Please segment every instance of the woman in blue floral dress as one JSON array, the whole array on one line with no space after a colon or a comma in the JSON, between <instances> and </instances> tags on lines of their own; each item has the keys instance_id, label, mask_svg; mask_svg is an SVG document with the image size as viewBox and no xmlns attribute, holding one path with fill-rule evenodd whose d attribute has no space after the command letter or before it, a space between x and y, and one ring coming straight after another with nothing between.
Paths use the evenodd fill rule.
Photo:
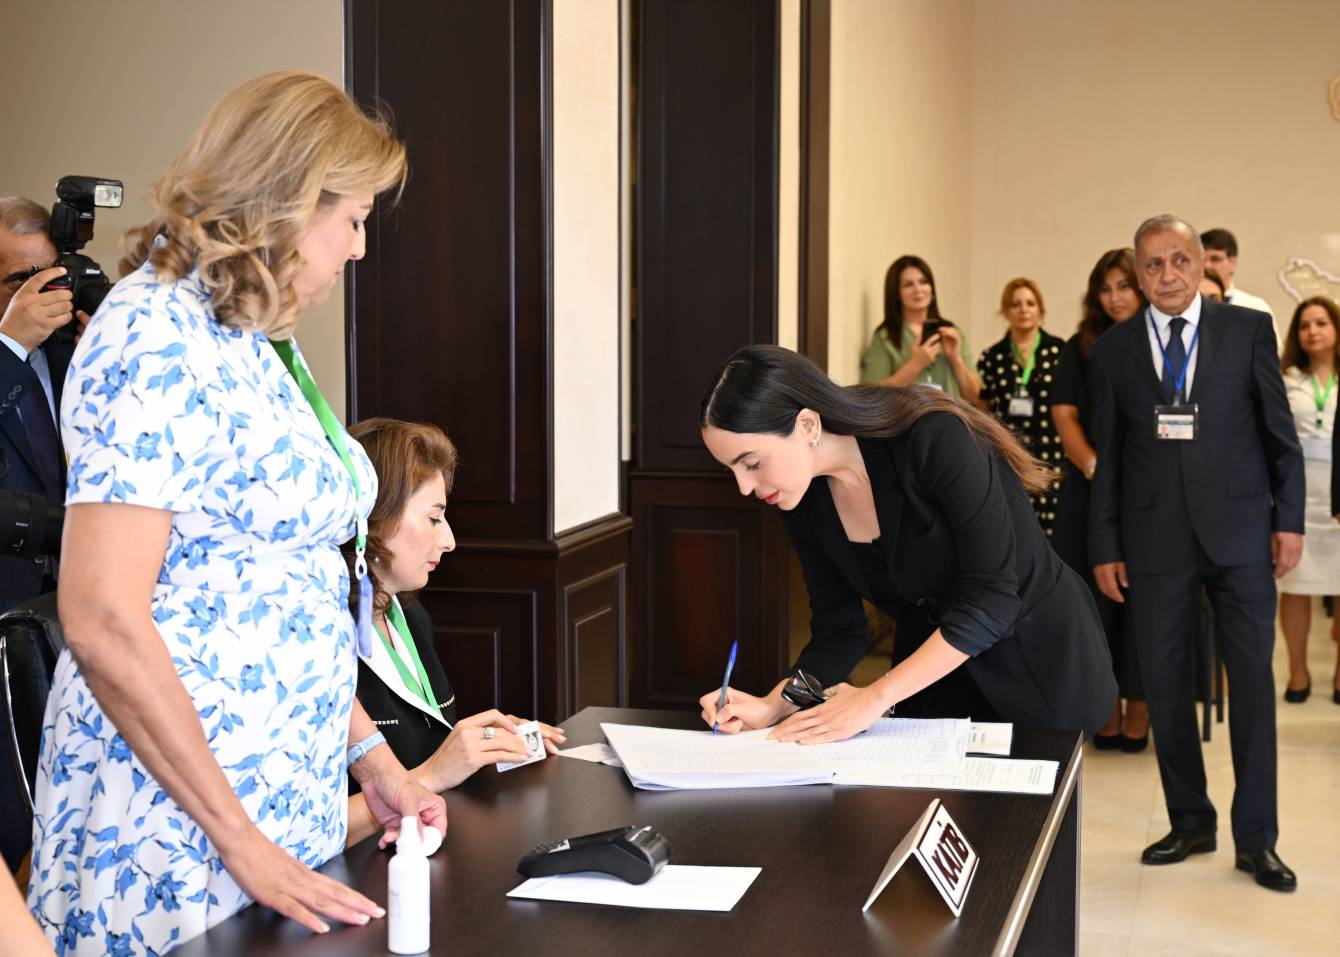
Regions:
<instances>
[{"instance_id":1,"label":"woman in blue floral dress","mask_svg":"<svg viewBox=\"0 0 1340 957\"><path fill-rule=\"evenodd\" d=\"M129 237L126 272L89 325L72 360L62 407L63 436L70 460L59 607L69 647L58 663L45 721L38 780L29 906L60 954L162 953L256 900L323 932L326 918L361 924L382 910L361 895L311 870L342 850L347 822L346 749L376 730L354 699L356 630L346 606L350 581L339 549L374 502L377 481L365 454L334 424L327 430L313 407L324 407L296 352L280 357L302 309L326 299L346 262L364 254L363 225L376 194L404 182L405 152L384 124L367 118L333 83L311 74L281 72L256 79L223 98L151 195L155 219ZM444 802L413 781L385 747L374 747L351 768L383 825L408 814L445 828Z\"/></svg>"}]
</instances>

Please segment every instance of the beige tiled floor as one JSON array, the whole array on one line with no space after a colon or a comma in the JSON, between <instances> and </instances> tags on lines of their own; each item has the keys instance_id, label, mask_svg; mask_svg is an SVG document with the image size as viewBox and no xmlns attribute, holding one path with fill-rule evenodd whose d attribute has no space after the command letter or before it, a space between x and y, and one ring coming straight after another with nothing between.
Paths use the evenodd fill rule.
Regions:
<instances>
[{"instance_id":1,"label":"beige tiled floor","mask_svg":"<svg viewBox=\"0 0 1340 957\"><path fill-rule=\"evenodd\" d=\"M1168 825L1152 747L1139 755L1087 750L1082 811L1081 953L1087 957L1156 957L1160 955L1319 955L1340 953L1340 707L1332 702L1329 690L1336 648L1329 638L1329 622L1316 607L1308 653L1315 693L1304 705L1278 703L1280 856L1299 876L1299 890L1291 896L1267 891L1234 868L1228 819L1234 781L1226 725L1214 725L1212 741L1204 749L1211 796L1220 812L1219 851L1171 866L1149 868L1138 863L1141 848L1166 834ZM1281 693L1288 674L1282 639L1276 645L1275 674Z\"/></svg>"},{"instance_id":2,"label":"beige tiled floor","mask_svg":"<svg viewBox=\"0 0 1340 957\"><path fill-rule=\"evenodd\" d=\"M1249 876L1235 870L1229 820L1233 783L1227 724L1214 724L1211 742L1203 746L1211 795L1220 813L1219 850L1172 866L1148 867L1138 862L1142 848L1165 835L1169 827L1152 747L1137 755L1086 749L1083 782L1081 872L1081 956L1086 957L1182 957L1330 955L1340 953L1340 707L1333 703L1329 689L1336 654L1319 601L1314 609L1309 654L1314 693L1302 706L1278 702L1280 856L1299 875L1299 891L1286 895L1259 888ZM877 647L853 670L853 683L867 684L888 669L888 647ZM1282 638L1277 638L1274 673L1281 694L1288 675ZM804 617L792 614L801 627L792 638L797 650L805 642Z\"/></svg>"}]
</instances>

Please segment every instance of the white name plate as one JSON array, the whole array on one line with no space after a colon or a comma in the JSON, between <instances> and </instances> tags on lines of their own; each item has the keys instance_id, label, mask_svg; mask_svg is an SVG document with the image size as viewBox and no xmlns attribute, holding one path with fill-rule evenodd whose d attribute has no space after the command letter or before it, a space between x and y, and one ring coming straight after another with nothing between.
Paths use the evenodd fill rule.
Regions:
<instances>
[{"instance_id":1,"label":"white name plate","mask_svg":"<svg viewBox=\"0 0 1340 957\"><path fill-rule=\"evenodd\" d=\"M917 859L956 918L961 913L980 859L937 797L932 800L917 822L894 850L863 908L863 912L868 910L910 855Z\"/></svg>"}]
</instances>

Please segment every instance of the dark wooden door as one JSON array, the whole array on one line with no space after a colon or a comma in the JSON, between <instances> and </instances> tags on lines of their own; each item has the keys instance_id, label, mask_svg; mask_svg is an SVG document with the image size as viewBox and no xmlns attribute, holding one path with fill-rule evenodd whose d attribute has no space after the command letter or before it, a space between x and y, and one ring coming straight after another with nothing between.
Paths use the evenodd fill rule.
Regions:
<instances>
[{"instance_id":1,"label":"dark wooden door","mask_svg":"<svg viewBox=\"0 0 1340 957\"><path fill-rule=\"evenodd\" d=\"M435 624L436 646L459 697L458 712L464 716L491 707L555 722L589 704L627 704L627 605L628 555L631 521L619 513L556 536L554 527L553 402L551 4L541 0L346 0L347 83L360 103L389 107L398 134L407 142L412 173L399 207L369 220L367 257L348 273L349 421L375 415L432 422L447 430L460 451L460 465L448 512L459 543L420 596Z\"/></svg>"},{"instance_id":2,"label":"dark wooden door","mask_svg":"<svg viewBox=\"0 0 1340 957\"><path fill-rule=\"evenodd\" d=\"M741 640L735 684L756 691L772 685L784 667L785 546L776 512L739 495L733 479L709 457L700 440L697 416L700 399L713 374L739 346L777 340L777 309L779 21L776 0L644 0L638 5L636 42L637 167L634 458L629 475L629 501L634 520L633 608L634 702L640 706L689 707L720 678L732 639Z\"/></svg>"}]
</instances>

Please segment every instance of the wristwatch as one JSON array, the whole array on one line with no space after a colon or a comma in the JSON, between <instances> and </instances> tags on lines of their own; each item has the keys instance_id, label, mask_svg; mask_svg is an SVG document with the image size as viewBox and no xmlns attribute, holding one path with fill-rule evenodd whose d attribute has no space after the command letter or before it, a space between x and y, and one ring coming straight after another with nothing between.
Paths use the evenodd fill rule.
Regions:
<instances>
[{"instance_id":1,"label":"wristwatch","mask_svg":"<svg viewBox=\"0 0 1340 957\"><path fill-rule=\"evenodd\" d=\"M379 745L387 743L384 734L380 730L359 741L347 750L346 766L350 767L364 757L371 750Z\"/></svg>"}]
</instances>

